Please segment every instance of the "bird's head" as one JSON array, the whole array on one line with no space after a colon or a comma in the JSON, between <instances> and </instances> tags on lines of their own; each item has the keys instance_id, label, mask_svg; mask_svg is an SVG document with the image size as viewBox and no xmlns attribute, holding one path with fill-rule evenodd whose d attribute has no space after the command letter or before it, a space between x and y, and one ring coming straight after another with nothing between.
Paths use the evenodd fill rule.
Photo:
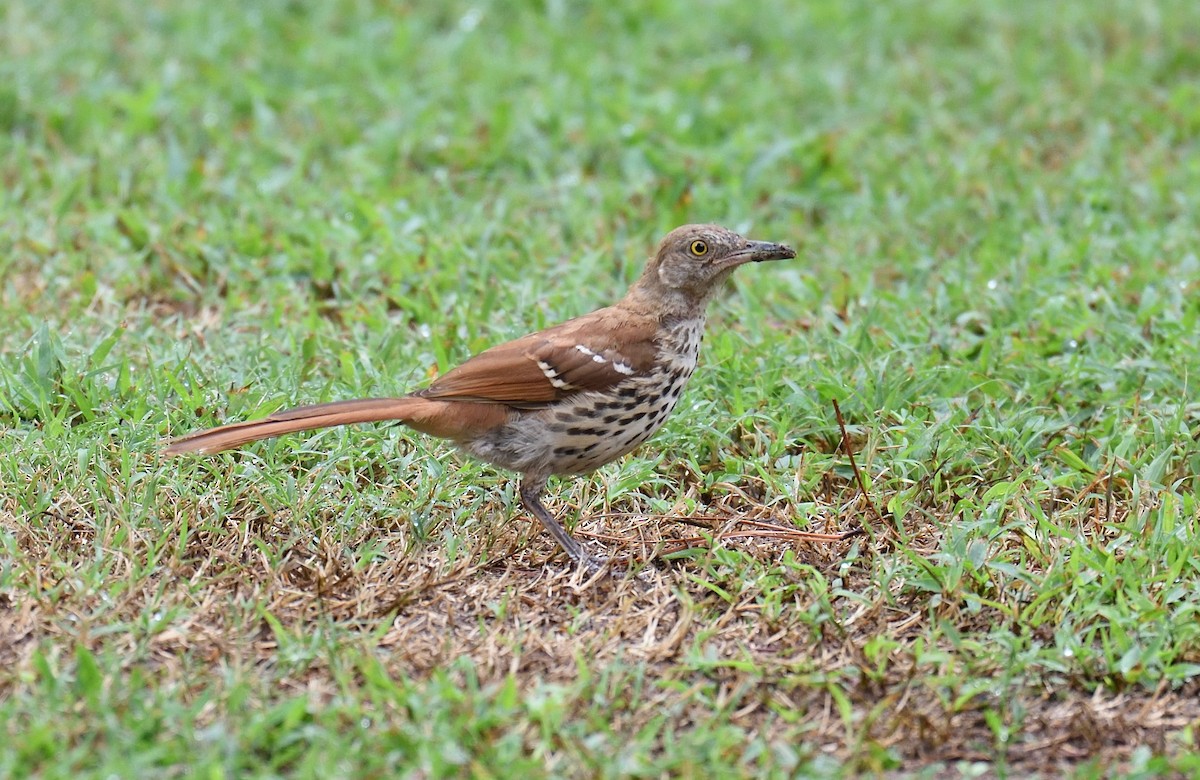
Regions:
<instances>
[{"instance_id":1,"label":"bird's head","mask_svg":"<svg viewBox=\"0 0 1200 780\"><path fill-rule=\"evenodd\" d=\"M682 226L670 232L661 242L636 287L665 299L677 299L693 306L703 306L720 285L737 267L746 263L795 258L796 252L786 245L749 239L720 226L708 224Z\"/></svg>"}]
</instances>

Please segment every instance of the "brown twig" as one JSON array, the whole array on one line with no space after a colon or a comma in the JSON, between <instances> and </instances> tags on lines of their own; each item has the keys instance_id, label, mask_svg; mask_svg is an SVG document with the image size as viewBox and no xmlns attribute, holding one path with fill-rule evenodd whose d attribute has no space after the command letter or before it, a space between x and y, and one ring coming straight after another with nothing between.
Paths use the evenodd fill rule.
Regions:
<instances>
[{"instance_id":1,"label":"brown twig","mask_svg":"<svg viewBox=\"0 0 1200 780\"><path fill-rule=\"evenodd\" d=\"M601 514L595 517L617 518L622 517L642 517L676 522L701 528L712 531L720 538L750 538L756 536L767 538L784 538L794 540L821 541L841 541L859 535L865 531L860 527L833 533L805 531L765 521L749 518L732 518L697 515L662 515L621 512ZM748 525L761 530L755 531L719 531L716 525L730 522ZM614 537L578 530L577 534L603 540L620 541L620 537Z\"/></svg>"},{"instance_id":2,"label":"brown twig","mask_svg":"<svg viewBox=\"0 0 1200 780\"><path fill-rule=\"evenodd\" d=\"M863 477L854 457L844 418L837 400L831 399L835 414L841 433L843 448L849 460L854 475L861 492L877 522L882 526L884 521L882 516L872 499L868 491ZM868 529L867 534L874 539L875 534Z\"/></svg>"},{"instance_id":3,"label":"brown twig","mask_svg":"<svg viewBox=\"0 0 1200 780\"><path fill-rule=\"evenodd\" d=\"M761 527L756 530L725 531L709 528L714 534L713 538L717 540L747 538L781 539L795 541L841 541L863 533L863 529L858 528L836 533L825 533L802 531L779 526L773 527ZM620 543L627 540L626 537L586 531L576 529L577 535L609 542ZM696 541L701 537L694 537ZM768 524L758 524L764 526Z\"/></svg>"}]
</instances>

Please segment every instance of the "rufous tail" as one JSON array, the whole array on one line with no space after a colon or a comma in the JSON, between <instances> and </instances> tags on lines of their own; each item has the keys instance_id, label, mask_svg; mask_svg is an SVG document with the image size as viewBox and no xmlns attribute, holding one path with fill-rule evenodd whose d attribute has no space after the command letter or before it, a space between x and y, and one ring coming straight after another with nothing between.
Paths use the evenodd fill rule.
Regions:
<instances>
[{"instance_id":1,"label":"rufous tail","mask_svg":"<svg viewBox=\"0 0 1200 780\"><path fill-rule=\"evenodd\" d=\"M290 433L348 424L393 420L405 422L429 403L416 397L359 399L318 404L278 412L261 419L229 424L188 434L174 439L162 450L162 454L170 456L188 453L215 453L238 447L251 442Z\"/></svg>"}]
</instances>

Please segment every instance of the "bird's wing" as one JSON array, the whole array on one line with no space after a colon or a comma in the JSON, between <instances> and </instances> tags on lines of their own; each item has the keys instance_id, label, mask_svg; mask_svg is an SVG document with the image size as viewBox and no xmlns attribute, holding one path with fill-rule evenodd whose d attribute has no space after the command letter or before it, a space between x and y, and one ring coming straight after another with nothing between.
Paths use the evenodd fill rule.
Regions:
<instances>
[{"instance_id":1,"label":"bird's wing","mask_svg":"<svg viewBox=\"0 0 1200 780\"><path fill-rule=\"evenodd\" d=\"M654 339L658 331L657 323L651 318L611 308L591 313L545 330L490 348L443 375L415 395L432 399L498 402L520 408L534 408L558 401L577 393L607 390L648 371L654 362L657 350Z\"/></svg>"}]
</instances>

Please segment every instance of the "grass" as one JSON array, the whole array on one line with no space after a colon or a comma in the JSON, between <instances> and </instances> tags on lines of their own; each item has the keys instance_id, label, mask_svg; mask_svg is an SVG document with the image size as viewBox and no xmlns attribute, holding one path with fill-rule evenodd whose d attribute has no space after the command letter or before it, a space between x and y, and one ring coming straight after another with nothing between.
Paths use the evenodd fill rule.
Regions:
<instances>
[{"instance_id":1,"label":"grass","mask_svg":"<svg viewBox=\"0 0 1200 780\"><path fill-rule=\"evenodd\" d=\"M171 2L14 0L0 17L0 657L0 776L838 776L842 775L1135 777L1200 774L1200 402L1200 264L1198 249L1200 6L1188 1L983 5L952 2L576 3ZM559 482L550 498L584 540L635 556L630 576L580 583L546 535L521 516L510 477L462 459L442 443L386 425L283 438L223 457L160 461L162 437L299 403L405 392L483 347L602 305L624 290L659 234L684 221L714 221L800 247L799 261L744 269L713 311L700 369L667 427L638 453L588 479ZM740 518L828 531L864 523L870 535L833 546L738 536ZM839 402L868 493L857 488L832 407ZM682 539L690 550L662 562L652 552Z\"/></svg>"}]
</instances>

